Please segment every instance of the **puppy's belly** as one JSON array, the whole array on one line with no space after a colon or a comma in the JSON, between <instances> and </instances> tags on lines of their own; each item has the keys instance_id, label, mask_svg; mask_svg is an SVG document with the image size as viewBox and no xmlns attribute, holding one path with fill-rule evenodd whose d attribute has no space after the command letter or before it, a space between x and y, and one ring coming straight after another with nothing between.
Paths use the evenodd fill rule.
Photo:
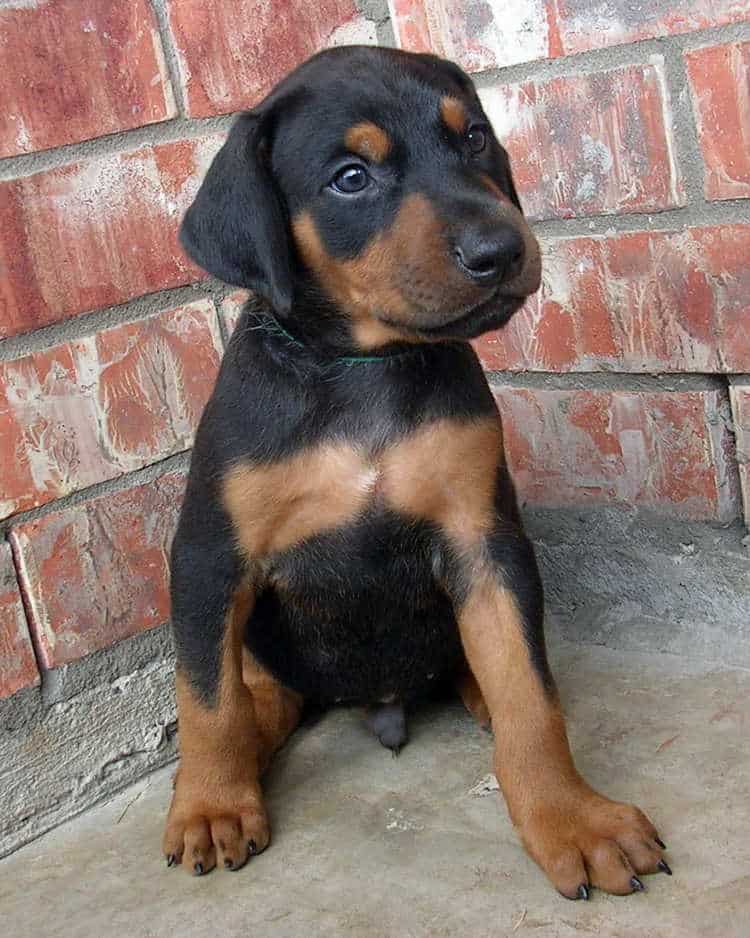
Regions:
<instances>
[{"instance_id":1,"label":"puppy's belly","mask_svg":"<svg viewBox=\"0 0 750 938\"><path fill-rule=\"evenodd\" d=\"M434 531L393 516L384 515L314 539L275 559L269 570L269 585L260 595L246 629L246 641L255 656L285 684L312 700L369 703L393 699L409 701L430 691L461 659L461 646L452 606L435 582L436 544Z\"/></svg>"}]
</instances>

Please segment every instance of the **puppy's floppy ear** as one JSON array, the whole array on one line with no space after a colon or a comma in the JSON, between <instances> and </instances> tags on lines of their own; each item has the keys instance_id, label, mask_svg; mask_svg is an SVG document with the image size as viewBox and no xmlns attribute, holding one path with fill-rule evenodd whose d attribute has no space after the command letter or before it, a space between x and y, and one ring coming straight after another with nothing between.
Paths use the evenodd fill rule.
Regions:
<instances>
[{"instance_id":1,"label":"puppy's floppy ear","mask_svg":"<svg viewBox=\"0 0 750 938\"><path fill-rule=\"evenodd\" d=\"M292 303L291 260L287 221L280 197L265 158L267 114L257 111L244 113L234 124L225 143L215 157L193 202L186 214L180 229L180 240L188 255L208 272L228 283L251 289L267 299L275 310L283 314L289 312Z\"/></svg>"}]
</instances>

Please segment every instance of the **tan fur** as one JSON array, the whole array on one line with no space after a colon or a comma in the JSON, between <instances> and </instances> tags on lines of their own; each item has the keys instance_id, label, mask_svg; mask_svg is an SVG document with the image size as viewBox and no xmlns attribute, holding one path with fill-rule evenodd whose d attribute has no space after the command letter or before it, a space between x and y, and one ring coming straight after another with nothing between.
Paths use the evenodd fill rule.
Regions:
<instances>
[{"instance_id":1,"label":"tan fur","mask_svg":"<svg viewBox=\"0 0 750 938\"><path fill-rule=\"evenodd\" d=\"M258 662L247 647L242 647L242 674L243 682L250 691L253 702L255 721L259 733L261 745L258 754L259 772L264 772L268 766L272 755L280 748L297 725L302 711L303 699L301 695L279 683L274 676Z\"/></svg>"},{"instance_id":2,"label":"tan fur","mask_svg":"<svg viewBox=\"0 0 750 938\"><path fill-rule=\"evenodd\" d=\"M228 472L223 483L223 502L234 524L236 537L247 557L257 560L292 546L322 532L351 522L378 492L394 510L441 524L460 544L471 545L492 525L494 517L493 499L496 471L502 459L502 430L498 414L477 420L443 419L432 422L377 454L369 454L346 443L330 442L303 451L281 462L269 464L240 463Z\"/></svg>"},{"instance_id":3,"label":"tan fur","mask_svg":"<svg viewBox=\"0 0 750 938\"><path fill-rule=\"evenodd\" d=\"M289 547L323 531L332 529L353 519L364 507L373 490L375 471L362 454L346 443L329 442L318 447L304 450L285 460L268 464L240 463L228 472L223 484L223 501L234 525L238 541L247 556L256 559Z\"/></svg>"},{"instance_id":4,"label":"tan fur","mask_svg":"<svg viewBox=\"0 0 750 938\"><path fill-rule=\"evenodd\" d=\"M440 112L442 120L446 126L457 134L461 135L465 132L467 121L466 110L463 103L458 98L451 96L445 96L441 99L440 106Z\"/></svg>"},{"instance_id":5,"label":"tan fur","mask_svg":"<svg viewBox=\"0 0 750 938\"><path fill-rule=\"evenodd\" d=\"M176 688L181 762L163 841L163 850L194 872L206 872L218 862L234 868L243 865L249 854L250 840L259 852L268 844L269 830L259 782L260 769L259 758L263 744L251 695L243 682L241 656L243 629L254 604L254 595L249 584L243 584L233 596L226 618L216 702L211 707L199 699L190 683L179 669L176 674Z\"/></svg>"},{"instance_id":6,"label":"tan fur","mask_svg":"<svg viewBox=\"0 0 750 938\"><path fill-rule=\"evenodd\" d=\"M384 454L382 491L389 504L402 513L436 522L462 547L467 548L475 544L493 525L495 518L493 502L497 471L503 459L502 430L499 415L472 420L442 419L430 423L394 446Z\"/></svg>"},{"instance_id":7,"label":"tan fur","mask_svg":"<svg viewBox=\"0 0 750 938\"><path fill-rule=\"evenodd\" d=\"M469 282L453 261L443 231L444 227L427 198L414 192L405 198L391 227L375 236L359 257L340 260L327 253L310 214L306 212L293 219L292 228L297 246L306 264L315 274L322 287L360 331L361 339L373 341L372 346L408 336L408 330L419 328L420 324L433 325L435 312L443 309L452 314L457 307L480 302L489 295L486 290ZM367 335L366 324L377 323L378 331ZM381 318L388 318L388 331L383 335Z\"/></svg>"},{"instance_id":8,"label":"tan fur","mask_svg":"<svg viewBox=\"0 0 750 938\"><path fill-rule=\"evenodd\" d=\"M369 121L365 121L357 124L348 129L345 135L345 146L352 152L376 163L381 163L387 158L392 146L391 141L386 131Z\"/></svg>"},{"instance_id":9,"label":"tan fur","mask_svg":"<svg viewBox=\"0 0 750 938\"><path fill-rule=\"evenodd\" d=\"M474 675L467 665L459 674L456 681L456 688L465 707L483 728L487 729L491 728L491 716L481 691Z\"/></svg>"},{"instance_id":10,"label":"tan fur","mask_svg":"<svg viewBox=\"0 0 750 938\"><path fill-rule=\"evenodd\" d=\"M356 346L364 351L373 350L394 342L419 343L419 337L400 328L381 321L374 317L354 320L351 326L351 333Z\"/></svg>"},{"instance_id":11,"label":"tan fur","mask_svg":"<svg viewBox=\"0 0 750 938\"><path fill-rule=\"evenodd\" d=\"M481 568L481 560L467 599L458 613L458 623L467 658L483 695L495 735L495 771L512 819L526 847L561 892L575 899L581 883L589 883L613 893L626 894L632 891L631 877L638 872L656 872L660 854L653 825L636 807L611 801L594 791L578 774L570 752L564 720L556 695L546 692L531 662L520 613L512 593L502 587L496 571Z\"/></svg>"}]
</instances>

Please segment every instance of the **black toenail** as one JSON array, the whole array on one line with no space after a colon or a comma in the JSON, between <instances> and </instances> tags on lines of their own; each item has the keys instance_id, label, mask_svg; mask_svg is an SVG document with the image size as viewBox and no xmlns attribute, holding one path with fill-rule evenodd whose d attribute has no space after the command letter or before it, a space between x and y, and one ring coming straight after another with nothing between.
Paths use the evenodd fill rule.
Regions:
<instances>
[{"instance_id":1,"label":"black toenail","mask_svg":"<svg viewBox=\"0 0 750 938\"><path fill-rule=\"evenodd\" d=\"M670 876L673 875L671 869L665 860L661 859L657 865L658 869Z\"/></svg>"},{"instance_id":2,"label":"black toenail","mask_svg":"<svg viewBox=\"0 0 750 938\"><path fill-rule=\"evenodd\" d=\"M665 843L664 843L658 836L654 838L656 843L663 849L666 850L667 848Z\"/></svg>"},{"instance_id":3,"label":"black toenail","mask_svg":"<svg viewBox=\"0 0 750 938\"><path fill-rule=\"evenodd\" d=\"M167 867L172 867L176 862L176 858L174 854L169 854L166 859Z\"/></svg>"},{"instance_id":4,"label":"black toenail","mask_svg":"<svg viewBox=\"0 0 750 938\"><path fill-rule=\"evenodd\" d=\"M631 886L634 891L645 891L645 887L638 877L633 876L630 881Z\"/></svg>"},{"instance_id":5,"label":"black toenail","mask_svg":"<svg viewBox=\"0 0 750 938\"><path fill-rule=\"evenodd\" d=\"M257 847L256 843L254 839L250 839L247 844L248 850L251 855L257 853Z\"/></svg>"},{"instance_id":6,"label":"black toenail","mask_svg":"<svg viewBox=\"0 0 750 938\"><path fill-rule=\"evenodd\" d=\"M204 868L202 863L196 863L194 866L194 871L198 876L203 875L204 871Z\"/></svg>"},{"instance_id":7,"label":"black toenail","mask_svg":"<svg viewBox=\"0 0 750 938\"><path fill-rule=\"evenodd\" d=\"M581 884L578 889L577 896L578 899L589 900L589 890L586 884Z\"/></svg>"}]
</instances>

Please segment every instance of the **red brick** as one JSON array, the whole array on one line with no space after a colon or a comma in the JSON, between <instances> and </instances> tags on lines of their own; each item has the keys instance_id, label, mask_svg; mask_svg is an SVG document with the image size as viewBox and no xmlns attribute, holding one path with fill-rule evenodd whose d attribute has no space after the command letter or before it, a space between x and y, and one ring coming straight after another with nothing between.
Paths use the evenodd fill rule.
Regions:
<instances>
[{"instance_id":1,"label":"red brick","mask_svg":"<svg viewBox=\"0 0 750 938\"><path fill-rule=\"evenodd\" d=\"M739 471L745 522L750 528L750 378L744 377L733 379L730 388L730 397L737 451L737 459Z\"/></svg>"},{"instance_id":2,"label":"red brick","mask_svg":"<svg viewBox=\"0 0 750 938\"><path fill-rule=\"evenodd\" d=\"M457 62L470 73L550 57L553 53L554 35L550 35L548 22L549 12L545 0L486 0L480 4L472 0L390 0L389 4L399 45L403 48L418 52L433 52Z\"/></svg>"},{"instance_id":3,"label":"red brick","mask_svg":"<svg viewBox=\"0 0 750 938\"><path fill-rule=\"evenodd\" d=\"M220 341L214 308L209 301L200 301L133 323L125 324L56 348L0 365L0 478L4 479L0 499L0 518L133 470L189 448L203 408L211 392L220 359Z\"/></svg>"},{"instance_id":4,"label":"red brick","mask_svg":"<svg viewBox=\"0 0 750 938\"><path fill-rule=\"evenodd\" d=\"M699 139L705 164L704 190L706 198L711 200L741 198L750 198L750 41L698 49L685 54Z\"/></svg>"},{"instance_id":5,"label":"red brick","mask_svg":"<svg viewBox=\"0 0 750 938\"><path fill-rule=\"evenodd\" d=\"M610 370L645 372L673 371L717 372L750 371L750 226L730 225L672 231L627 233L609 237L557 239L544 243L543 287L502 331L487 335L476 343L481 359L489 370L593 371Z\"/></svg>"},{"instance_id":6,"label":"red brick","mask_svg":"<svg viewBox=\"0 0 750 938\"><path fill-rule=\"evenodd\" d=\"M641 2L635 3L631 0L609 0L605 3L592 4L590 0L554 0L564 54L572 54L598 48L687 32L744 21L750 19L750 8L746 0L656 0L650 3Z\"/></svg>"},{"instance_id":7,"label":"red brick","mask_svg":"<svg viewBox=\"0 0 750 938\"><path fill-rule=\"evenodd\" d=\"M0 338L28 331L82 312L125 301L142 294L194 281L206 275L188 261L177 243L176 234L181 216L193 197L204 172L224 138L213 136L108 155L0 184Z\"/></svg>"},{"instance_id":8,"label":"red brick","mask_svg":"<svg viewBox=\"0 0 750 938\"><path fill-rule=\"evenodd\" d=\"M481 90L480 97L497 134L510 153L515 178L525 210L532 218L571 217L589 214L658 211L684 204L685 198L679 171L674 161L669 108L663 89L662 61L656 56L651 64L627 66L607 71L511 85L497 85Z\"/></svg>"},{"instance_id":9,"label":"red brick","mask_svg":"<svg viewBox=\"0 0 750 938\"><path fill-rule=\"evenodd\" d=\"M204 116L252 107L288 72L315 52L328 46L352 43L372 43L376 41L374 26L359 13L354 0L266 0L260 4L255 0L168 0L169 17L177 48L188 111L191 116Z\"/></svg>"},{"instance_id":10,"label":"red brick","mask_svg":"<svg viewBox=\"0 0 750 938\"><path fill-rule=\"evenodd\" d=\"M588 0L464 0L389 0L398 41L402 48L420 52L431 51L454 60L471 72L546 58L551 58L609 46L718 26L750 19L750 8L745 0L657 0L651 4L620 0L593 3Z\"/></svg>"},{"instance_id":11,"label":"red brick","mask_svg":"<svg viewBox=\"0 0 750 938\"><path fill-rule=\"evenodd\" d=\"M495 390L503 420L508 463L522 502L548 506L616 504L654 508L662 512L695 519L732 519L738 512L732 441L726 425L729 410L725 396L719 391L656 393L597 390L526 389L502 387Z\"/></svg>"},{"instance_id":12,"label":"red brick","mask_svg":"<svg viewBox=\"0 0 750 938\"><path fill-rule=\"evenodd\" d=\"M39 675L28 631L25 614L18 585L10 547L7 543L0 543L0 698L7 697L19 690L39 683Z\"/></svg>"},{"instance_id":13,"label":"red brick","mask_svg":"<svg viewBox=\"0 0 750 938\"><path fill-rule=\"evenodd\" d=\"M0 112L0 157L49 148L168 119L176 114L155 17L147 0L115 3L110 0L66 0L65 4L43 0L37 3L17 4L0 8L0 58L4 62L0 77L0 98L5 103Z\"/></svg>"},{"instance_id":14,"label":"red brick","mask_svg":"<svg viewBox=\"0 0 750 938\"><path fill-rule=\"evenodd\" d=\"M225 328L228 336L232 334L236 326L244 305L247 301L249 294L247 290L238 290L225 297L220 304L220 311Z\"/></svg>"},{"instance_id":15,"label":"red brick","mask_svg":"<svg viewBox=\"0 0 750 938\"><path fill-rule=\"evenodd\" d=\"M45 669L69 663L115 642L166 622L169 612L168 585L168 554L177 519L184 486L183 476L167 475L147 484L114 494L110 494L20 525L11 531L21 585Z\"/></svg>"}]
</instances>

